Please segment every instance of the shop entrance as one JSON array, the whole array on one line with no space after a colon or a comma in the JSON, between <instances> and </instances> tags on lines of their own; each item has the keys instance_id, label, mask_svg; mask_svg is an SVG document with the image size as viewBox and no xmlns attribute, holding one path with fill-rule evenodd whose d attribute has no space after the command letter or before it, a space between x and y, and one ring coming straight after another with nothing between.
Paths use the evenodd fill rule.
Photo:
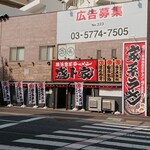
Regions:
<instances>
[{"instance_id":1,"label":"shop entrance","mask_svg":"<svg viewBox=\"0 0 150 150\"><path fill-rule=\"evenodd\" d=\"M66 108L66 88L58 88L57 99L57 108Z\"/></svg>"}]
</instances>

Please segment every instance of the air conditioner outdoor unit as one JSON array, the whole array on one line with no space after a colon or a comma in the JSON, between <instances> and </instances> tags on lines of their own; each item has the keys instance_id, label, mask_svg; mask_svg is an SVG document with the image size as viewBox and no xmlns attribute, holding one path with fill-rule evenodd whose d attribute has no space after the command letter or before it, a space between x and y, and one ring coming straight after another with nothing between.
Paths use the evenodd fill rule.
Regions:
<instances>
[{"instance_id":1,"label":"air conditioner outdoor unit","mask_svg":"<svg viewBox=\"0 0 150 150\"><path fill-rule=\"evenodd\" d=\"M115 100L109 99L103 99L102 102L102 109L104 112L107 111L112 111L114 114L115 110Z\"/></svg>"},{"instance_id":2,"label":"air conditioner outdoor unit","mask_svg":"<svg viewBox=\"0 0 150 150\"><path fill-rule=\"evenodd\" d=\"M102 98L100 97L89 97L89 106L88 107L90 111L98 111L99 112L103 110L101 109L102 107L101 106L102 100L101 102Z\"/></svg>"}]
</instances>

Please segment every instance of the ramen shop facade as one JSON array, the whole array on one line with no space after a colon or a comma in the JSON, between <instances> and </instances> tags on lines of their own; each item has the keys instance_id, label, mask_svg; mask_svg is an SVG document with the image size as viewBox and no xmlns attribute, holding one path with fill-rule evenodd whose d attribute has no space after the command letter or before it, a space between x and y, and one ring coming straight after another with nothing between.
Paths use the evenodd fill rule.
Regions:
<instances>
[{"instance_id":1,"label":"ramen shop facade","mask_svg":"<svg viewBox=\"0 0 150 150\"><path fill-rule=\"evenodd\" d=\"M147 89L149 81L148 73L149 74L147 55L149 57L149 37L148 20L149 16L148 9L149 4L147 0L125 3L99 6L99 7L86 8L50 13L17 17L13 17L2 26L1 54L3 57L2 81L9 81L11 95L14 103L15 103L15 82L21 81L23 84L25 103L30 106L28 102L29 84L35 84L44 83L45 91L46 106L55 109L55 108L74 109L96 110L95 107L101 107L99 111L105 111L109 110L106 106L110 105L113 112L118 111L123 114L136 115L141 115L146 116L148 111L148 93ZM39 107L41 106L37 97L36 101ZM17 52L21 49L21 57ZM34 91L38 96L38 91ZM100 100L101 106L98 105ZM16 52L16 58L14 51Z\"/></svg>"}]
</instances>

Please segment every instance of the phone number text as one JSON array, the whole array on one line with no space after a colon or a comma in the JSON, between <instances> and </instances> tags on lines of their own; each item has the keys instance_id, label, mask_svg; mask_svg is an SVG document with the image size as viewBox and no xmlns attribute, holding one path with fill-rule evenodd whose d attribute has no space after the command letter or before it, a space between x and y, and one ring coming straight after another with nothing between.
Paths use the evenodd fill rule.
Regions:
<instances>
[{"instance_id":1,"label":"phone number text","mask_svg":"<svg viewBox=\"0 0 150 150\"><path fill-rule=\"evenodd\" d=\"M123 36L127 36L129 34L129 30L128 27L124 27L122 28L116 28L110 29L112 28L107 29L95 30L90 31L76 32L71 32L71 40L76 40L81 38L88 39L98 38L107 37L112 37L121 36L119 37Z\"/></svg>"}]
</instances>

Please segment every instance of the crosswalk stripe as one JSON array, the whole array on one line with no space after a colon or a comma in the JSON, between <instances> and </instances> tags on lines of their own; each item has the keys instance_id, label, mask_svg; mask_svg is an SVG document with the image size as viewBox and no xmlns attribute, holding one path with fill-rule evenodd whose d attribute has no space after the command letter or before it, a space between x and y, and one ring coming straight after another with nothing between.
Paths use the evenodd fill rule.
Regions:
<instances>
[{"instance_id":1,"label":"crosswalk stripe","mask_svg":"<svg viewBox=\"0 0 150 150\"><path fill-rule=\"evenodd\" d=\"M20 121L20 123L25 123L34 121L46 118L44 117L35 117L37 118L32 118Z\"/></svg>"},{"instance_id":2,"label":"crosswalk stripe","mask_svg":"<svg viewBox=\"0 0 150 150\"><path fill-rule=\"evenodd\" d=\"M0 150L45 150L43 149L38 149L34 148L20 147L16 146L4 145L0 145Z\"/></svg>"},{"instance_id":3,"label":"crosswalk stripe","mask_svg":"<svg viewBox=\"0 0 150 150\"><path fill-rule=\"evenodd\" d=\"M43 134L35 136L38 137L48 138L57 139L61 139L75 141L82 141L87 139L85 138L79 138L68 136L64 136L52 135Z\"/></svg>"},{"instance_id":4,"label":"crosswalk stripe","mask_svg":"<svg viewBox=\"0 0 150 150\"><path fill-rule=\"evenodd\" d=\"M146 128L139 127L135 127L133 128L137 130L150 131L150 129Z\"/></svg>"},{"instance_id":5,"label":"crosswalk stripe","mask_svg":"<svg viewBox=\"0 0 150 150\"><path fill-rule=\"evenodd\" d=\"M123 126L111 124L104 124L96 123L92 125L96 126L100 126L111 127L124 129L125 128L132 128L129 126Z\"/></svg>"},{"instance_id":6,"label":"crosswalk stripe","mask_svg":"<svg viewBox=\"0 0 150 150\"><path fill-rule=\"evenodd\" d=\"M119 123L120 126L123 126L134 127L135 125L123 123L121 123L123 124ZM115 123L111 122L103 122L104 126L105 124L114 125L118 125L118 123L113 122ZM143 125L143 127L144 127L144 126ZM147 127L147 126L146 125L146 127Z\"/></svg>"},{"instance_id":7,"label":"crosswalk stripe","mask_svg":"<svg viewBox=\"0 0 150 150\"><path fill-rule=\"evenodd\" d=\"M60 147L63 146L70 144L71 143L63 142L50 141L44 140L39 140L31 139L23 138L21 139L15 140L12 142L26 143L30 144L28 143L32 144L43 145L56 146Z\"/></svg>"},{"instance_id":8,"label":"crosswalk stripe","mask_svg":"<svg viewBox=\"0 0 150 150\"><path fill-rule=\"evenodd\" d=\"M140 131L136 131L136 133L140 134L144 134L145 136L145 134L150 135L150 132Z\"/></svg>"},{"instance_id":9,"label":"crosswalk stripe","mask_svg":"<svg viewBox=\"0 0 150 150\"><path fill-rule=\"evenodd\" d=\"M118 150L120 149L108 148L101 147L93 146L89 146L81 149L86 150Z\"/></svg>"},{"instance_id":10,"label":"crosswalk stripe","mask_svg":"<svg viewBox=\"0 0 150 150\"><path fill-rule=\"evenodd\" d=\"M150 146L141 145L137 144L136 145L134 144L125 143L117 142L104 141L102 144L103 144L111 146L117 146L129 148L136 148L142 150L140 149L144 149L149 150L150 148ZM100 144L99 146L101 146Z\"/></svg>"},{"instance_id":11,"label":"crosswalk stripe","mask_svg":"<svg viewBox=\"0 0 150 150\"><path fill-rule=\"evenodd\" d=\"M17 123L8 123L6 124L0 125L0 129L1 129L13 126L19 124Z\"/></svg>"},{"instance_id":12,"label":"crosswalk stripe","mask_svg":"<svg viewBox=\"0 0 150 150\"><path fill-rule=\"evenodd\" d=\"M100 135L98 134L93 134L89 133L91 134L87 133L77 132L67 131L60 130L52 132L55 133L65 134L74 135L78 135L83 136L96 137Z\"/></svg>"},{"instance_id":13,"label":"crosswalk stripe","mask_svg":"<svg viewBox=\"0 0 150 150\"><path fill-rule=\"evenodd\" d=\"M101 127L95 126L85 125L81 127L85 128L98 129L106 130L119 131L123 129L111 128Z\"/></svg>"},{"instance_id":14,"label":"crosswalk stripe","mask_svg":"<svg viewBox=\"0 0 150 150\"><path fill-rule=\"evenodd\" d=\"M146 143L150 143L150 141L148 140L146 140L134 138L121 137L117 137L113 139L115 139L124 141L137 142Z\"/></svg>"},{"instance_id":15,"label":"crosswalk stripe","mask_svg":"<svg viewBox=\"0 0 150 150\"><path fill-rule=\"evenodd\" d=\"M96 133L102 134L102 133L106 134L107 133L111 133L108 131L100 131L92 130L86 129L88 130L84 129L78 129L74 128L70 128L67 130L78 131L83 132Z\"/></svg>"},{"instance_id":16,"label":"crosswalk stripe","mask_svg":"<svg viewBox=\"0 0 150 150\"><path fill-rule=\"evenodd\" d=\"M141 138L150 139L150 136L146 136L146 132L145 135L130 134L126 135L126 137L130 137Z\"/></svg>"},{"instance_id":17,"label":"crosswalk stripe","mask_svg":"<svg viewBox=\"0 0 150 150\"><path fill-rule=\"evenodd\" d=\"M150 146L148 146L149 142L150 135L149 128L148 130L139 126L122 126L118 125L106 124L95 123L91 125L86 125L80 126L80 128L79 129L75 128L70 128L66 130L58 130L51 132L54 134L44 134L36 135L35 138L37 139L32 139L24 138L12 141L14 142L39 145L54 146L59 147L58 149L66 150L70 149L75 149L92 150L117 150L123 148L130 148L145 149L149 150ZM22 149L13 149L16 150L25 150L24 148ZM34 121L31 119L27 120L25 121ZM41 119L43 118L37 118L38 119L36 120ZM48 139L52 139L52 141L50 140L46 140ZM67 140L64 143L63 140ZM144 143L141 146L140 143ZM96 144L96 147L95 145L91 144ZM8 150L10 150L9 147ZM12 147L11 150L13 150ZM1 146L0 149L1 150Z\"/></svg>"}]
</instances>

